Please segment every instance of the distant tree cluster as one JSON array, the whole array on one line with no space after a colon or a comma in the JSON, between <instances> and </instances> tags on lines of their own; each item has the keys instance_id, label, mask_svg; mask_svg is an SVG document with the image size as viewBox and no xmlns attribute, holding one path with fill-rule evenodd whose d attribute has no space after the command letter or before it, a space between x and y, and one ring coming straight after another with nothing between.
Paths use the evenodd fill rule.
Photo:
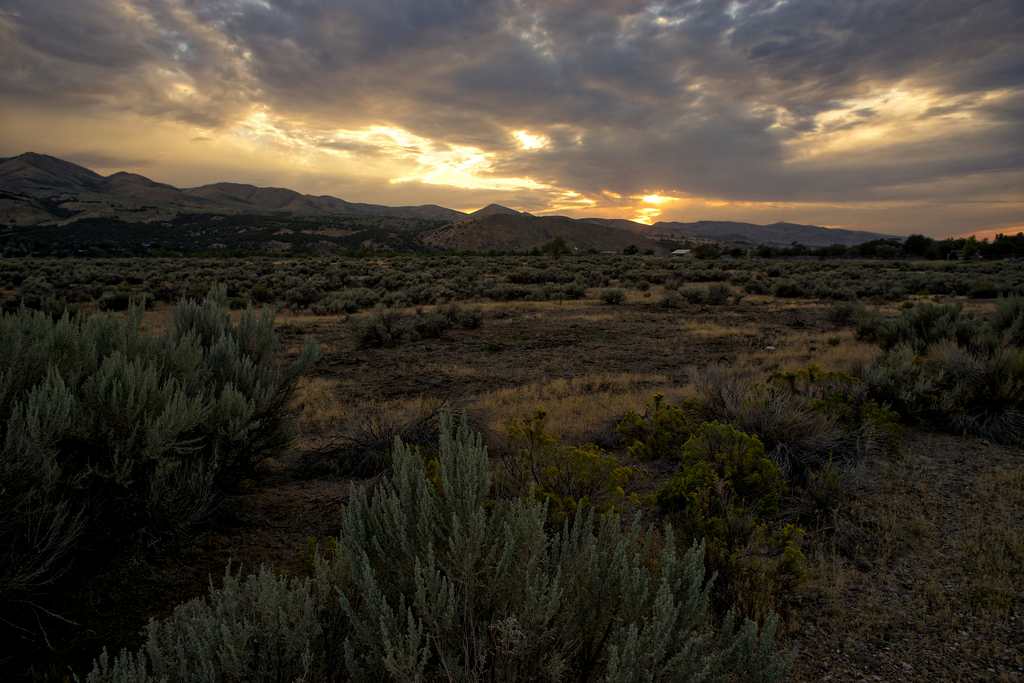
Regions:
<instances>
[{"instance_id":1,"label":"distant tree cluster","mask_svg":"<svg viewBox=\"0 0 1024 683\"><path fill-rule=\"evenodd\" d=\"M919 234L910 235L902 241L895 239L879 239L852 246L839 245L817 248L813 248L795 243L789 247L775 247L763 245L756 248L755 255L762 258L809 256L825 258L903 258L937 260L954 260L1024 258L1024 232L1013 235L997 234L994 240L979 240L975 237L953 238L938 240Z\"/></svg>"}]
</instances>

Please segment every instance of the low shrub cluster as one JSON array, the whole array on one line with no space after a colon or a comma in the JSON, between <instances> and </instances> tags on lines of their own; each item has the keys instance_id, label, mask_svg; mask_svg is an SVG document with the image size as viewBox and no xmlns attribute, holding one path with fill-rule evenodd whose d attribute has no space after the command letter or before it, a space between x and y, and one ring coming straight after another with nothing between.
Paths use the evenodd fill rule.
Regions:
<instances>
[{"instance_id":1,"label":"low shrub cluster","mask_svg":"<svg viewBox=\"0 0 1024 683\"><path fill-rule=\"evenodd\" d=\"M0 459L0 546L0 602L35 605L74 559L84 565L109 549L131 547L142 532L151 535L181 530L206 515L219 493L250 471L259 457L282 446L288 439L285 408L299 373L316 359L317 349L310 344L291 366L283 367L277 362L278 343L269 313L245 312L236 324L227 314L225 290L220 287L202 301L183 301L175 308L168 332L151 336L140 331L142 309L134 306L127 317L63 315L60 319L25 310L0 317L0 430L2 437Z\"/></svg>"},{"instance_id":2,"label":"low shrub cluster","mask_svg":"<svg viewBox=\"0 0 1024 683\"><path fill-rule=\"evenodd\" d=\"M482 323L482 315L478 310L463 308L454 303L442 309L428 313L403 314L387 309L379 310L362 318L353 319L353 325L357 342L361 348L372 348L391 347L424 339L438 338L451 329L477 329Z\"/></svg>"},{"instance_id":3,"label":"low shrub cluster","mask_svg":"<svg viewBox=\"0 0 1024 683\"><path fill-rule=\"evenodd\" d=\"M961 306L954 304L920 304L904 311L897 317L889 318L879 315L862 315L857 319L857 338L876 343L886 351L902 345L908 346L918 353L925 351L928 347L940 341L951 340L968 345L982 330L983 322L964 314Z\"/></svg>"},{"instance_id":4,"label":"low shrub cluster","mask_svg":"<svg viewBox=\"0 0 1024 683\"><path fill-rule=\"evenodd\" d=\"M617 305L623 303L625 300L625 293L622 289L614 288L602 291L600 297L603 303L610 305Z\"/></svg>"},{"instance_id":5,"label":"low shrub cluster","mask_svg":"<svg viewBox=\"0 0 1024 683\"><path fill-rule=\"evenodd\" d=\"M556 531L547 529L545 505L534 499L492 500L488 456L479 436L444 417L436 466L430 467L421 454L396 442L392 475L372 490L357 492L349 504L334 549L317 559L312 579L280 579L265 571L243 580L228 577L223 588L179 608L170 619L151 623L144 648L112 657L104 653L87 679L89 683L169 680L192 676L210 680L282 681L305 680L570 680L649 681L653 680L774 681L785 679L791 659L775 645L776 619L768 618L762 628L734 617L714 618L700 544L680 553L671 533L624 523L616 515L579 514Z\"/></svg>"},{"instance_id":6,"label":"low shrub cluster","mask_svg":"<svg viewBox=\"0 0 1024 683\"><path fill-rule=\"evenodd\" d=\"M668 460L677 457L680 448L700 424L703 418L703 407L697 402L686 402L678 406L665 402L661 395L656 395L648 404L643 414L631 411L624 416L615 429L627 445L629 456L641 461Z\"/></svg>"},{"instance_id":7,"label":"low shrub cluster","mask_svg":"<svg viewBox=\"0 0 1024 683\"><path fill-rule=\"evenodd\" d=\"M629 412L616 428L632 457L641 461L677 462L676 471L652 499L687 539L703 539L708 569L719 576L715 597L753 616L784 607L785 599L802 580L805 562L800 545L804 532L792 514L781 514L780 504L791 487L812 488L823 496L832 495L821 485L827 475L833 479L839 468L867 455L897 449L901 432L896 414L871 397L867 383L855 378L812 368L779 374L767 381L756 381L748 376L713 365L696 375L697 397L673 406L656 396L641 414Z\"/></svg>"},{"instance_id":8,"label":"low shrub cluster","mask_svg":"<svg viewBox=\"0 0 1024 683\"><path fill-rule=\"evenodd\" d=\"M354 288L330 293L315 304L312 308L313 312L318 315L339 314L349 314L375 307L380 301L380 296L376 291L365 288Z\"/></svg>"},{"instance_id":9,"label":"low shrub cluster","mask_svg":"<svg viewBox=\"0 0 1024 683\"><path fill-rule=\"evenodd\" d=\"M1021 346L1021 331L1024 327L1024 301L1015 298L1001 301L995 313L987 318L968 315L955 306L920 305L902 312L898 317L874 319L862 328L862 335L878 342L885 352L863 372L864 382L873 396L889 405L906 419L940 429L978 435L1012 445L1024 444L1024 350Z\"/></svg>"},{"instance_id":10,"label":"low shrub cluster","mask_svg":"<svg viewBox=\"0 0 1024 683\"><path fill-rule=\"evenodd\" d=\"M8 311L23 305L59 314L67 305L126 306L128 299L149 295L154 303L201 297L213 282L232 282L228 295L233 308L253 302L334 315L381 307L399 308L484 299L499 301L581 299L589 288L648 291L653 284L665 286L664 306L713 305L735 301L744 293L840 301L895 301L918 295L989 297L1018 295L1024 288L1024 268L1016 261L989 262L979 261L935 262L884 260L851 262L839 259L802 259L754 258L744 253L728 260L694 260L589 254L565 254L557 260L552 253L530 255L412 254L366 257L303 254L302 258L274 258L263 256L204 258L19 258L0 263L0 289L9 293L2 304ZM763 248L756 250L770 257L775 250Z\"/></svg>"},{"instance_id":11,"label":"low shrub cluster","mask_svg":"<svg viewBox=\"0 0 1024 683\"><path fill-rule=\"evenodd\" d=\"M502 489L511 494L530 496L547 503L550 519L557 524L585 510L607 511L619 509L626 497L624 487L640 474L635 468L623 465L613 456L594 445L568 446L547 432L547 416L542 410L527 418L513 420L506 426L510 442L510 451L502 460Z\"/></svg>"},{"instance_id":12,"label":"low shrub cluster","mask_svg":"<svg viewBox=\"0 0 1024 683\"><path fill-rule=\"evenodd\" d=\"M731 303L738 303L742 298L742 294L734 290L728 285L716 282L706 286L691 285L668 290L659 304L666 308L679 308L685 304L696 305L706 305L719 306Z\"/></svg>"},{"instance_id":13,"label":"low shrub cluster","mask_svg":"<svg viewBox=\"0 0 1024 683\"><path fill-rule=\"evenodd\" d=\"M747 614L763 616L776 607L776 601L798 585L804 572L805 559L800 548L803 531L797 526L778 521L779 506L787 486L779 466L767 456L760 440L723 423L708 422L701 425L681 448L679 470L657 493L657 504L688 537L704 539L707 566L719 577L718 598Z\"/></svg>"},{"instance_id":14,"label":"low shrub cluster","mask_svg":"<svg viewBox=\"0 0 1024 683\"><path fill-rule=\"evenodd\" d=\"M347 415L334 425L335 435L324 446L309 454L307 460L318 469L326 465L327 471L352 476L376 476L386 471L390 463L390 451L397 438L410 445L427 447L435 441L439 416L446 406L442 401L425 399L400 411L393 406L362 405L356 413Z\"/></svg>"},{"instance_id":15,"label":"low shrub cluster","mask_svg":"<svg viewBox=\"0 0 1024 683\"><path fill-rule=\"evenodd\" d=\"M898 445L900 429L896 415L871 395L869 385L860 379L838 373L824 372L812 367L799 371L777 375L766 382L756 381L749 376L720 366L710 366L694 374L695 385L708 419L722 420L762 439L770 455L792 479L803 481L809 471L830 462L849 463L870 454L890 451Z\"/></svg>"}]
</instances>

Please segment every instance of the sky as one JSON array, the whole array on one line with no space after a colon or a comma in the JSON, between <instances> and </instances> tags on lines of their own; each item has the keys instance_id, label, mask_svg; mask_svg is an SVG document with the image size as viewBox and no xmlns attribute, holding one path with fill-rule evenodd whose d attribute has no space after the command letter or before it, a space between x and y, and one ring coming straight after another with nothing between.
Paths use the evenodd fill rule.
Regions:
<instances>
[{"instance_id":1,"label":"sky","mask_svg":"<svg viewBox=\"0 0 1024 683\"><path fill-rule=\"evenodd\" d=\"M1024 0L1014 0L332 0L0 0L0 156L32 151L68 158L104 173L126 170L184 187L228 179L392 205L434 203L468 211L493 202L536 213L660 220L790 221L902 234L917 232L938 236L1024 226Z\"/></svg>"}]
</instances>

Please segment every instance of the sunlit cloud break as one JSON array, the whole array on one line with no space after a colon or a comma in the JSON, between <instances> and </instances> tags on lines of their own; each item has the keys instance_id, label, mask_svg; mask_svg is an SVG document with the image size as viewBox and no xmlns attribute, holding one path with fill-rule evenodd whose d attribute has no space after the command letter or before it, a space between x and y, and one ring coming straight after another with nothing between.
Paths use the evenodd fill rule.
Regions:
<instances>
[{"instance_id":1,"label":"sunlit cloud break","mask_svg":"<svg viewBox=\"0 0 1024 683\"><path fill-rule=\"evenodd\" d=\"M822 3L815 0L593 3L582 0L537 0L423 3L397 0L384 13L379 2L289 3L255 0L189 4L175 0L7 0L0 11L0 55L7 66L0 74L0 155L36 151L77 159L103 159L109 170L130 170L184 186L217 179L256 181L364 201L421 200L461 207L498 201L537 213L623 217L642 221L716 219L807 222L901 233L919 231L942 235L1019 225L1024 218L1024 68L1019 48L1024 8L1018 0L969 0L941 5L925 0Z\"/></svg>"}]
</instances>

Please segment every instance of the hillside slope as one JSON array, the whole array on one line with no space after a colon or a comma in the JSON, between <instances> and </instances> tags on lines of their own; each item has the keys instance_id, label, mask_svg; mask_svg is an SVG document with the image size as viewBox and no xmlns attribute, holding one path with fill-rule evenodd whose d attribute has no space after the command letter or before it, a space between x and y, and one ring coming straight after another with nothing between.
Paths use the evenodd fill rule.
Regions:
<instances>
[{"instance_id":1,"label":"hillside slope","mask_svg":"<svg viewBox=\"0 0 1024 683\"><path fill-rule=\"evenodd\" d=\"M424 243L435 248L475 251L528 251L542 246L557 238L562 238L572 248L579 251L595 250L620 252L631 244L642 250L651 249L657 251L662 250L656 242L638 234L617 228L560 216L534 216L527 214L492 213L479 218L460 221L425 233L420 237Z\"/></svg>"},{"instance_id":2,"label":"hillside slope","mask_svg":"<svg viewBox=\"0 0 1024 683\"><path fill-rule=\"evenodd\" d=\"M104 176L71 162L41 154L27 153L15 157L0 159L0 192L4 193L0 207L0 224L15 226L68 223L83 219L106 218L132 222L165 221L178 216L192 214L284 214L300 216L326 216L343 215L396 217L438 221L457 220L466 214L435 205L391 207L380 205L347 202L337 197L306 195L289 189L225 182L184 189L157 182L137 174L122 172Z\"/></svg>"},{"instance_id":3,"label":"hillside slope","mask_svg":"<svg viewBox=\"0 0 1024 683\"><path fill-rule=\"evenodd\" d=\"M893 238L893 235L781 222L768 225L726 221L700 221L696 222L657 222L650 227L652 235L677 239L689 237L731 242L745 242L758 245L789 246L795 242L810 247L841 245L850 246L879 239Z\"/></svg>"}]
</instances>

